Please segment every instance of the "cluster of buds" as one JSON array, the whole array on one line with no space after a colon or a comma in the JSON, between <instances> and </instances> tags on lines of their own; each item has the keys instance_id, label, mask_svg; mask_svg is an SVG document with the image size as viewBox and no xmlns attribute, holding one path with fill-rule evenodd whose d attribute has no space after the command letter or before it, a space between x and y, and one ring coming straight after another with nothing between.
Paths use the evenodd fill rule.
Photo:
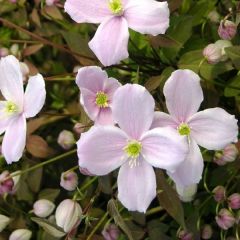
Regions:
<instances>
[{"instance_id":1,"label":"cluster of buds","mask_svg":"<svg viewBox=\"0 0 240 240\"><path fill-rule=\"evenodd\" d=\"M235 144L229 144L221 151L216 151L214 156L213 161L220 166L222 166L230 162L234 162L238 155L238 150Z\"/></svg>"}]
</instances>

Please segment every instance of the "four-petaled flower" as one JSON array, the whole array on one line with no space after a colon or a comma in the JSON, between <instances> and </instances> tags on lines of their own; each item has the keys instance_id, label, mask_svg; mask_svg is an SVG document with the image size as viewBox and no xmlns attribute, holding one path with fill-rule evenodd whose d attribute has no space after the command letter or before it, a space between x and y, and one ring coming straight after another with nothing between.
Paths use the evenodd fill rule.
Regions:
<instances>
[{"instance_id":1,"label":"four-petaled flower","mask_svg":"<svg viewBox=\"0 0 240 240\"><path fill-rule=\"evenodd\" d=\"M100 68L95 66L91 66L89 67L84 67L79 69L76 79L76 82L79 87L81 92L80 101L83 106L85 111L92 120L97 124L103 125L114 124L114 121L112 115L112 111L111 109L113 96L115 92L121 85L116 79L112 78L108 78L107 73Z\"/></svg>"},{"instance_id":2,"label":"four-petaled flower","mask_svg":"<svg viewBox=\"0 0 240 240\"><path fill-rule=\"evenodd\" d=\"M72 19L79 23L84 23L84 22L100 24L93 39L89 42L89 46L104 66L107 66L119 63L122 60L128 57L128 42L129 36L128 27L143 34L149 34L153 35L164 34L169 25L169 11L167 2L160 2L153 0L87 0L89 1L81 0L67 0L65 3L65 11L70 15Z\"/></svg>"},{"instance_id":3,"label":"four-petaled flower","mask_svg":"<svg viewBox=\"0 0 240 240\"><path fill-rule=\"evenodd\" d=\"M105 175L114 170L120 167L118 178L118 197L122 204L130 210L135 211L145 212L150 203L156 195L156 181L154 171L152 166L168 170L170 172L174 172L177 167L185 158L188 150L186 142L184 137L179 135L176 131L170 128L157 128L150 130L154 115L154 99L146 89L139 85L127 84L119 88L115 93L112 105L113 118L120 128L113 126L94 126L87 132L82 134L78 143L78 155L80 167L87 168L92 174L99 175Z\"/></svg>"},{"instance_id":4,"label":"four-petaled flower","mask_svg":"<svg viewBox=\"0 0 240 240\"><path fill-rule=\"evenodd\" d=\"M23 83L23 79L20 67L19 61L13 56L9 56L0 59L0 89L5 101L0 101L0 134L5 133L2 144L2 152L8 164L18 161L22 156L26 141L26 118L34 117L42 108L45 101L46 94L45 87L45 83L42 76L38 74L29 78L28 85L24 94Z\"/></svg>"},{"instance_id":5,"label":"four-petaled flower","mask_svg":"<svg viewBox=\"0 0 240 240\"><path fill-rule=\"evenodd\" d=\"M169 172L170 177L174 180L178 188L186 187L199 182L201 178L203 170L203 160L201 152L198 145L210 150L220 150L230 143L237 141L238 130L237 121L234 116L229 114L224 110L220 108L213 108L198 112L197 112L203 99L203 94L199 76L190 70L176 70L170 77L165 84L164 89L164 93L166 100L166 104L170 115L162 112L156 112L151 128L169 126L175 129L180 135L185 136L189 144L189 153L185 160L177 169L174 173Z\"/></svg>"}]
</instances>

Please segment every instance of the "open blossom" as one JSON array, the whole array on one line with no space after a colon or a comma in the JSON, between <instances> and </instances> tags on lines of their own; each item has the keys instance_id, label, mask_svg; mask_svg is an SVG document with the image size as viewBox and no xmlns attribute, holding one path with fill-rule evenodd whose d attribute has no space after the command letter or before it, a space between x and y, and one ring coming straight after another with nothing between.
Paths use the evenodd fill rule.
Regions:
<instances>
[{"instance_id":1,"label":"open blossom","mask_svg":"<svg viewBox=\"0 0 240 240\"><path fill-rule=\"evenodd\" d=\"M23 85L23 79L20 67L19 61L13 56L8 56L0 59L0 88L1 92L5 99L5 101L0 101L0 134L5 133L2 144L2 152L8 164L18 161L22 156L26 141L26 119L35 116L41 109L45 101L46 93L45 88L45 84L42 76L38 74L29 78L28 85L24 94Z\"/></svg>"},{"instance_id":2,"label":"open blossom","mask_svg":"<svg viewBox=\"0 0 240 240\"><path fill-rule=\"evenodd\" d=\"M152 128L170 126L180 135L185 136L189 146L189 152L185 160L177 169L174 173L169 172L170 177L174 180L177 185L184 186L188 186L199 182L201 178L203 170L203 160L201 152L198 145L210 150L217 150L222 149L231 142L236 142L238 131L237 121L234 116L229 114L224 110L220 108L213 108L198 112L197 112L203 99L203 93L200 84L200 77L191 70L176 70L167 81L164 87L164 93L166 100L166 104L170 115L165 113L159 112L155 113L155 118L153 122Z\"/></svg>"},{"instance_id":3,"label":"open blossom","mask_svg":"<svg viewBox=\"0 0 240 240\"><path fill-rule=\"evenodd\" d=\"M135 211L145 212L149 205L156 195L156 181L153 166L159 168L166 169L171 172L175 171L176 167L185 159L187 151L187 145L184 138L170 128L158 128L150 130L154 115L154 108L155 104L153 98L145 88L136 84L127 84L118 89L115 94L112 106L113 117L120 128L113 126L94 126L87 132L82 134L80 139L77 144L78 148L79 165L96 175L105 175L114 170L120 167L118 178L118 197L122 204L130 210Z\"/></svg>"},{"instance_id":4,"label":"open blossom","mask_svg":"<svg viewBox=\"0 0 240 240\"><path fill-rule=\"evenodd\" d=\"M79 0L67 0L65 4L65 10L71 17L75 21L79 23L84 23L84 22L100 24L93 39L89 42L89 46L104 66L107 66L115 64L128 57L128 44L129 34L128 27L143 34L149 34L153 35L164 34L169 25L169 11L167 2L160 2L153 0L91 0L87 1Z\"/></svg>"},{"instance_id":5,"label":"open blossom","mask_svg":"<svg viewBox=\"0 0 240 240\"><path fill-rule=\"evenodd\" d=\"M121 85L116 79L112 78L108 78L107 73L100 68L95 66L88 67L84 67L79 69L76 79L76 82L81 91L80 100L81 104L83 105L84 109L92 121L93 120L96 124L106 125L114 123L112 115L112 111L111 108L112 104L113 96L115 92Z\"/></svg>"}]
</instances>

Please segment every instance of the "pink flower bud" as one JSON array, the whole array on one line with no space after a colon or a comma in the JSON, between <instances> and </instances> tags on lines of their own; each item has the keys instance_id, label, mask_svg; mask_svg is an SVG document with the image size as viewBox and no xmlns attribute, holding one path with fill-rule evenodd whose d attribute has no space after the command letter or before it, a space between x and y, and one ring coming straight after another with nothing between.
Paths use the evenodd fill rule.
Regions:
<instances>
[{"instance_id":1,"label":"pink flower bud","mask_svg":"<svg viewBox=\"0 0 240 240\"><path fill-rule=\"evenodd\" d=\"M61 175L61 177L60 186L69 191L71 191L75 190L78 184L78 177L76 173L72 171L66 171L68 172L63 172Z\"/></svg>"},{"instance_id":2,"label":"pink flower bud","mask_svg":"<svg viewBox=\"0 0 240 240\"><path fill-rule=\"evenodd\" d=\"M75 143L75 141L73 133L67 130L62 130L64 131L61 131L58 137L58 143L63 149L67 150L71 148Z\"/></svg>"},{"instance_id":3,"label":"pink flower bud","mask_svg":"<svg viewBox=\"0 0 240 240\"><path fill-rule=\"evenodd\" d=\"M217 164L221 166L222 166L229 162L233 162L237 157L238 153L238 150L235 144L229 144L221 151L219 151L215 152L214 158L213 161Z\"/></svg>"},{"instance_id":4,"label":"pink flower bud","mask_svg":"<svg viewBox=\"0 0 240 240\"><path fill-rule=\"evenodd\" d=\"M56 4L59 0L46 0L46 5L48 6L52 6Z\"/></svg>"},{"instance_id":5,"label":"pink flower bud","mask_svg":"<svg viewBox=\"0 0 240 240\"><path fill-rule=\"evenodd\" d=\"M217 223L219 227L225 230L229 229L230 228L234 225L236 220L235 219L231 212L229 210L225 209L221 209L218 214L215 218Z\"/></svg>"},{"instance_id":6,"label":"pink flower bud","mask_svg":"<svg viewBox=\"0 0 240 240\"><path fill-rule=\"evenodd\" d=\"M7 171L3 171L0 175L0 195L2 195L6 193L11 193L12 190L14 185L14 182L12 178L8 178L10 177L10 173L6 170Z\"/></svg>"},{"instance_id":7,"label":"pink flower bud","mask_svg":"<svg viewBox=\"0 0 240 240\"><path fill-rule=\"evenodd\" d=\"M10 236L9 239L10 240L29 240L31 238L32 234L32 232L30 230L26 229L18 229L14 231L13 231Z\"/></svg>"},{"instance_id":8,"label":"pink flower bud","mask_svg":"<svg viewBox=\"0 0 240 240\"><path fill-rule=\"evenodd\" d=\"M182 231L179 231L177 235L180 240L193 240L194 238L193 239L193 234L188 232L184 230L180 230Z\"/></svg>"},{"instance_id":9,"label":"pink flower bud","mask_svg":"<svg viewBox=\"0 0 240 240\"><path fill-rule=\"evenodd\" d=\"M66 199L60 203L56 210L55 216L56 220L56 224L60 227L67 233L71 231L78 226L81 220L82 212L82 210L79 204L75 201L70 199Z\"/></svg>"},{"instance_id":10,"label":"pink flower bud","mask_svg":"<svg viewBox=\"0 0 240 240\"><path fill-rule=\"evenodd\" d=\"M227 20L222 20L220 23L218 30L218 33L221 39L226 40L230 40L235 37L237 30L237 26L234 22Z\"/></svg>"},{"instance_id":11,"label":"pink flower bud","mask_svg":"<svg viewBox=\"0 0 240 240\"><path fill-rule=\"evenodd\" d=\"M233 209L239 209L240 207L240 195L239 193L235 193L233 194L228 197L228 206Z\"/></svg>"},{"instance_id":12,"label":"pink flower bud","mask_svg":"<svg viewBox=\"0 0 240 240\"><path fill-rule=\"evenodd\" d=\"M53 203L50 201L46 199L41 199L37 201L36 201L33 206L33 211L36 216L44 218L50 215L53 211L55 207L54 203Z\"/></svg>"},{"instance_id":13,"label":"pink flower bud","mask_svg":"<svg viewBox=\"0 0 240 240\"><path fill-rule=\"evenodd\" d=\"M215 64L221 61L222 56L222 52L220 48L214 44L213 43L208 45L204 48L203 52L203 56L205 57L209 64Z\"/></svg>"},{"instance_id":14,"label":"pink flower bud","mask_svg":"<svg viewBox=\"0 0 240 240\"><path fill-rule=\"evenodd\" d=\"M212 235L213 235L213 231L211 226L209 224L205 224L202 229L201 238L205 240L211 239Z\"/></svg>"},{"instance_id":15,"label":"pink flower bud","mask_svg":"<svg viewBox=\"0 0 240 240\"><path fill-rule=\"evenodd\" d=\"M103 232L102 230L102 234L105 240L117 240L120 234L120 230L118 228L115 224L109 224L105 226Z\"/></svg>"},{"instance_id":16,"label":"pink flower bud","mask_svg":"<svg viewBox=\"0 0 240 240\"><path fill-rule=\"evenodd\" d=\"M226 191L224 187L222 186L218 186L214 188L212 192L214 193L214 197L215 201L219 203L224 201L225 199L225 195Z\"/></svg>"},{"instance_id":17,"label":"pink flower bud","mask_svg":"<svg viewBox=\"0 0 240 240\"><path fill-rule=\"evenodd\" d=\"M0 58L3 57L7 56L9 54L9 50L8 49L3 47L4 48L0 48Z\"/></svg>"},{"instance_id":18,"label":"pink flower bud","mask_svg":"<svg viewBox=\"0 0 240 240\"><path fill-rule=\"evenodd\" d=\"M73 128L74 132L79 135L84 132L84 128L85 126L84 125L80 123L76 123Z\"/></svg>"}]
</instances>

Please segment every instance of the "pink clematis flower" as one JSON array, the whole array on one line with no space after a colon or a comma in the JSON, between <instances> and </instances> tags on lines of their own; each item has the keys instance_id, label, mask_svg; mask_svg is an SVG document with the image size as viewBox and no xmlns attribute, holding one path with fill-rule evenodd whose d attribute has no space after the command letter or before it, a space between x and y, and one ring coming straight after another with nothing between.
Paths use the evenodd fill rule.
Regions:
<instances>
[{"instance_id":1,"label":"pink clematis flower","mask_svg":"<svg viewBox=\"0 0 240 240\"><path fill-rule=\"evenodd\" d=\"M77 142L79 163L80 167L87 168L92 174L99 175L105 175L114 170L120 167L118 178L118 197L122 204L130 210L135 211L145 212L147 208L156 195L156 181L154 171L152 166L173 172L180 163L185 159L187 152L187 145L184 138L178 134L172 128L157 128L150 130L154 115L154 108L155 104L153 98L145 88L139 85L133 84L127 84L118 89L115 94L112 108L113 116L120 128L113 126L94 126L87 132L82 134L80 140Z\"/></svg>"},{"instance_id":2,"label":"pink clematis flower","mask_svg":"<svg viewBox=\"0 0 240 240\"><path fill-rule=\"evenodd\" d=\"M89 42L89 46L104 66L107 66L115 64L128 57L128 44L129 34L128 27L143 34L149 34L153 35L164 34L169 25L169 11L167 2L158 2L154 0L91 0L87 1L81 0L67 0L65 3L65 10L75 22L82 23L84 22L100 24L93 39Z\"/></svg>"},{"instance_id":3,"label":"pink clematis flower","mask_svg":"<svg viewBox=\"0 0 240 240\"><path fill-rule=\"evenodd\" d=\"M164 89L164 93L166 100L166 104L170 115L162 112L156 112L152 126L152 128L170 126L180 135L185 136L188 141L189 147L189 153L185 160L177 169L174 173L169 173L170 176L175 182L179 188L185 187L197 183L201 180L203 169L203 160L201 152L198 145L210 150L217 150L222 149L231 142L237 141L237 136L238 132L237 121L234 116L229 114L224 110L220 108L213 108L198 112L197 112L203 99L203 93L200 84L200 77L191 70L176 70L170 77L165 84Z\"/></svg>"},{"instance_id":4,"label":"pink clematis flower","mask_svg":"<svg viewBox=\"0 0 240 240\"><path fill-rule=\"evenodd\" d=\"M42 76L38 74L29 78L28 84L26 88L25 95L23 88L23 79L20 67L19 61L13 56L8 56L0 59L0 89L5 101L0 101L0 134L5 133L2 144L2 153L6 160L8 164L18 161L22 156L26 141L26 118L34 117L41 109L45 101L46 93L45 88L45 84Z\"/></svg>"},{"instance_id":5,"label":"pink clematis flower","mask_svg":"<svg viewBox=\"0 0 240 240\"><path fill-rule=\"evenodd\" d=\"M84 67L79 69L76 79L76 82L80 89L81 93L80 101L83 106L85 111L92 120L97 124L103 125L114 124L111 107L112 103L113 96L115 92L121 85L116 79L112 78L108 78L107 73L100 68L95 66L91 66L89 67Z\"/></svg>"}]
</instances>

